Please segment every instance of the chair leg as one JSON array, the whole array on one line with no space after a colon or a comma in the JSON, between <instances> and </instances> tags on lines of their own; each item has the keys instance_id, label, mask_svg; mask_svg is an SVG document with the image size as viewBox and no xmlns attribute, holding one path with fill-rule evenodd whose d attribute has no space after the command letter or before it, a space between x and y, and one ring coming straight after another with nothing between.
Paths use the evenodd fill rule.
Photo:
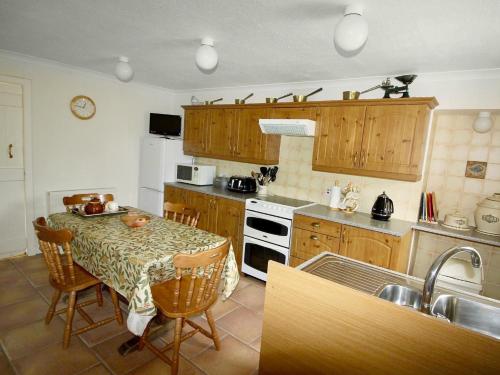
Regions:
<instances>
[{"instance_id":1,"label":"chair leg","mask_svg":"<svg viewBox=\"0 0 500 375\"><path fill-rule=\"evenodd\" d=\"M152 324L153 319L149 321L140 339L138 346L138 350L140 351L144 348L147 337L149 333L151 322Z\"/></svg>"},{"instance_id":2,"label":"chair leg","mask_svg":"<svg viewBox=\"0 0 500 375\"><path fill-rule=\"evenodd\" d=\"M211 330L212 338L213 339L215 348L217 351L220 350L220 339L217 332L216 327L211 310L207 309L205 312L206 318Z\"/></svg>"},{"instance_id":3,"label":"chair leg","mask_svg":"<svg viewBox=\"0 0 500 375\"><path fill-rule=\"evenodd\" d=\"M101 284L97 284L99 285L96 285L96 292L97 302L98 306L102 307L103 305L103 298Z\"/></svg>"},{"instance_id":4,"label":"chair leg","mask_svg":"<svg viewBox=\"0 0 500 375\"><path fill-rule=\"evenodd\" d=\"M55 289L53 295L51 303L45 319L45 324L49 324L51 321L54 315L57 304L58 303L61 296L61 291L57 289Z\"/></svg>"},{"instance_id":5,"label":"chair leg","mask_svg":"<svg viewBox=\"0 0 500 375\"><path fill-rule=\"evenodd\" d=\"M179 362L179 355L181 340L183 322L184 318L176 318L176 320L174 342L172 361L171 370L171 375L176 375L178 374Z\"/></svg>"},{"instance_id":6,"label":"chair leg","mask_svg":"<svg viewBox=\"0 0 500 375\"><path fill-rule=\"evenodd\" d=\"M116 292L113 288L110 287L109 289L112 300L114 306L115 318L119 325L122 325L123 323L122 311L121 310L119 305L119 301L118 296Z\"/></svg>"},{"instance_id":7,"label":"chair leg","mask_svg":"<svg viewBox=\"0 0 500 375\"><path fill-rule=\"evenodd\" d=\"M65 349L68 348L70 341L72 330L72 323L74 315L75 310L76 298L76 291L72 291L69 295L69 298L67 310L67 315L65 327L64 332L63 348Z\"/></svg>"}]
</instances>

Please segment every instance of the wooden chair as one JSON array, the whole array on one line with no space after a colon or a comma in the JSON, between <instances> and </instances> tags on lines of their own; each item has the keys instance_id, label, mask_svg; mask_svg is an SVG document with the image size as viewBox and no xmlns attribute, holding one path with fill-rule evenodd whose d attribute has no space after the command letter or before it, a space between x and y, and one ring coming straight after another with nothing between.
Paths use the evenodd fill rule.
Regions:
<instances>
[{"instance_id":1,"label":"wooden chair","mask_svg":"<svg viewBox=\"0 0 500 375\"><path fill-rule=\"evenodd\" d=\"M109 288L115 312L114 316L96 322L84 311L82 307L95 303L99 306L103 306L103 299L101 287L101 281L73 262L70 242L74 236L69 229L54 230L48 227L45 218L39 217L33 223L40 247L49 271L49 279L54 291L51 303L44 322L48 325L55 314L67 313L67 317L64 332L63 348L68 348L72 334L80 334L116 320L120 326L124 324L116 290ZM96 299L79 303L76 303L78 292L91 287L96 287ZM72 332L72 325L75 309L79 312L83 319L87 321L88 325ZM66 308L55 311L56 306L63 292L69 293L69 300Z\"/></svg>"},{"instance_id":2,"label":"wooden chair","mask_svg":"<svg viewBox=\"0 0 500 375\"><path fill-rule=\"evenodd\" d=\"M168 318L175 319L175 332L174 341L160 349L147 340L151 322L146 328L140 340L139 350L146 346L161 359L171 366L171 374L176 375L178 371L180 343L199 332L213 340L216 350L220 350L220 342L213 317L210 308L216 302L218 295L218 287L229 249L230 238L217 248L195 254L179 254L174 257L173 261L176 273L176 278L153 286L152 291L153 300L160 313ZM187 318L205 312L211 333ZM182 330L186 322L194 329L182 336ZM168 358L164 353L173 347L173 358Z\"/></svg>"},{"instance_id":3,"label":"wooden chair","mask_svg":"<svg viewBox=\"0 0 500 375\"><path fill-rule=\"evenodd\" d=\"M197 226L200 215L200 212L181 203L164 202L164 218L168 219L188 225L193 227Z\"/></svg>"},{"instance_id":4,"label":"wooden chair","mask_svg":"<svg viewBox=\"0 0 500 375\"><path fill-rule=\"evenodd\" d=\"M80 206L84 205L93 198L97 197L102 201L108 202L114 200L113 194L86 193L82 194L75 194L71 196L67 197L63 197L63 204L65 205L67 212L71 212L75 208L80 208Z\"/></svg>"}]
</instances>

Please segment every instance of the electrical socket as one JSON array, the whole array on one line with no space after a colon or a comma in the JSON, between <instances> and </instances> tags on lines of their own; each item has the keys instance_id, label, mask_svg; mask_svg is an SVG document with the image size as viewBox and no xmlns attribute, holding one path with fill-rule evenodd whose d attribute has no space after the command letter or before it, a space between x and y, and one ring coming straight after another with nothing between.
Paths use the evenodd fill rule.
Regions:
<instances>
[{"instance_id":1,"label":"electrical socket","mask_svg":"<svg viewBox=\"0 0 500 375\"><path fill-rule=\"evenodd\" d=\"M330 196L332 191L330 190L333 190L329 187L325 190L324 195L326 196Z\"/></svg>"}]
</instances>

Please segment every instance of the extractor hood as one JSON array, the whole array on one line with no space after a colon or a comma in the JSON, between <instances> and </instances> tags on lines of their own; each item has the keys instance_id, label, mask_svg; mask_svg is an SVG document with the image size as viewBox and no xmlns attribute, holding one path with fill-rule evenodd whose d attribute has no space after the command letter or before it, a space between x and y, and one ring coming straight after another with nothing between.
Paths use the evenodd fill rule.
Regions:
<instances>
[{"instance_id":1,"label":"extractor hood","mask_svg":"<svg viewBox=\"0 0 500 375\"><path fill-rule=\"evenodd\" d=\"M259 119L259 123L262 133L267 134L285 135L292 136L306 136L310 137L314 136L315 132L315 128L316 122L308 119Z\"/></svg>"}]
</instances>

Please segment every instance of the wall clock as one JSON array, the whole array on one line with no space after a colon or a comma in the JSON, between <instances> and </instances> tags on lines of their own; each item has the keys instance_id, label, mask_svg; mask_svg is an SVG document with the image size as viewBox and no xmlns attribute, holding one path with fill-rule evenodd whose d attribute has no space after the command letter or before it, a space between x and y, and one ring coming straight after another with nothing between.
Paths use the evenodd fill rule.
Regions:
<instances>
[{"instance_id":1,"label":"wall clock","mask_svg":"<svg viewBox=\"0 0 500 375\"><path fill-rule=\"evenodd\" d=\"M83 120L87 120L91 118L95 115L96 110L96 106L93 100L89 97L82 95L78 95L80 96L76 96L71 100L70 105L71 112L78 118Z\"/></svg>"}]
</instances>

